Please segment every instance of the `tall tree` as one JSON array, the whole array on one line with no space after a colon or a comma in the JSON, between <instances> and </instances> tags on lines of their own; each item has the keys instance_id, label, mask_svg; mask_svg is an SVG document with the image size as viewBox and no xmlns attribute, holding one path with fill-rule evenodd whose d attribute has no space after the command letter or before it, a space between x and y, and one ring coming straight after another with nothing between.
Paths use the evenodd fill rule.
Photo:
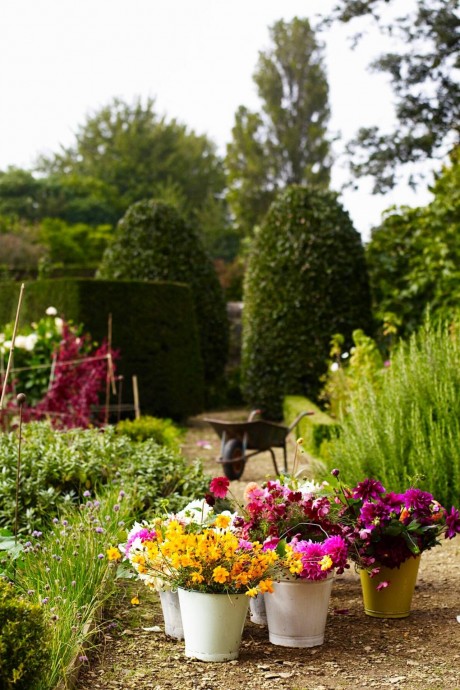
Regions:
<instances>
[{"instance_id":1,"label":"tall tree","mask_svg":"<svg viewBox=\"0 0 460 690\"><path fill-rule=\"evenodd\" d=\"M232 140L227 149L228 191L229 204L242 233L248 235L261 221L278 190L292 184L312 184L324 187L329 185L331 160L327 128L330 113L328 101L328 87L323 61L322 46L318 43L308 20L295 18L290 22L278 21L270 29L271 47L261 52L253 78L262 104L261 113L253 113L243 106L238 109L232 134Z\"/></svg>"},{"instance_id":2,"label":"tall tree","mask_svg":"<svg viewBox=\"0 0 460 690\"><path fill-rule=\"evenodd\" d=\"M371 64L372 69L389 74L394 92L397 123L396 131L384 132L377 126L362 127L357 133L356 137L348 146L351 170L356 177L371 175L374 179L374 193L384 193L396 185L405 164L443 158L458 141L460 117L460 89L458 79L460 64L460 21L458 0L422 0L398 3L393 0L339 0L330 21L350 22L359 17L371 16L382 32L391 37L401 39L399 50L383 54ZM385 12L391 4L405 13L396 20L385 20ZM417 179L409 174L408 182L416 185Z\"/></svg>"},{"instance_id":3,"label":"tall tree","mask_svg":"<svg viewBox=\"0 0 460 690\"><path fill-rule=\"evenodd\" d=\"M183 211L189 216L222 193L225 181L222 163L216 153L215 145L205 136L198 135L173 119L169 121L155 112L153 100L149 99L144 105L139 98L131 105L119 99L114 100L89 117L77 132L75 145L48 159L42 159L40 163L41 169L48 173L69 173L98 180L114 192L114 203L119 218L131 204L142 199L166 196L169 202L172 195L180 199Z\"/></svg>"}]
</instances>

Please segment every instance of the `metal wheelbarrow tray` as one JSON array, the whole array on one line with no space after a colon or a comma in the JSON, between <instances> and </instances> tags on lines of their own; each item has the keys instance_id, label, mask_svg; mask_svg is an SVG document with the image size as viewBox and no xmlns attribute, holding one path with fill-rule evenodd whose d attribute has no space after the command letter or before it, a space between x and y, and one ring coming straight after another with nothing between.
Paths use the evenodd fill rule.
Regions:
<instances>
[{"instance_id":1,"label":"metal wheelbarrow tray","mask_svg":"<svg viewBox=\"0 0 460 690\"><path fill-rule=\"evenodd\" d=\"M303 417L314 413L305 411L298 415L289 427L273 422L260 419L253 419L257 411L250 413L249 420L240 422L229 422L221 420L207 418L204 420L211 425L221 439L221 455L216 461L222 463L224 473L229 480L238 479L242 476L246 462L250 458L261 452L269 452L272 458L275 474L279 475L275 454L272 448L283 448L284 472L288 472L287 461L286 439L289 434Z\"/></svg>"}]
</instances>

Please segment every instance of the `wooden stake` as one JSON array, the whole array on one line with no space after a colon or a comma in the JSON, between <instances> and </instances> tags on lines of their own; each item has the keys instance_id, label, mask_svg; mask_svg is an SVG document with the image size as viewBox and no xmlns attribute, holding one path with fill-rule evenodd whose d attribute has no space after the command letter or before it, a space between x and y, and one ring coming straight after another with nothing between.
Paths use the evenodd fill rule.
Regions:
<instances>
[{"instance_id":1,"label":"wooden stake","mask_svg":"<svg viewBox=\"0 0 460 690\"><path fill-rule=\"evenodd\" d=\"M20 474L21 464L21 455L22 433L22 420L23 406L26 400L26 395L22 393L17 396L17 401L19 405L19 426L18 449L17 467L16 486L15 511L14 533L15 539L15 544L17 544L17 540L19 525L18 513L19 499Z\"/></svg>"},{"instance_id":2,"label":"wooden stake","mask_svg":"<svg viewBox=\"0 0 460 690\"><path fill-rule=\"evenodd\" d=\"M118 397L117 421L119 422L121 418L121 412L122 396L123 380L124 378L121 374L118 378L119 382Z\"/></svg>"},{"instance_id":3,"label":"wooden stake","mask_svg":"<svg viewBox=\"0 0 460 690\"><path fill-rule=\"evenodd\" d=\"M135 412L135 419L139 419L141 415L140 413L139 398L138 385L137 376L133 375L132 379L133 391L134 404Z\"/></svg>"},{"instance_id":4,"label":"wooden stake","mask_svg":"<svg viewBox=\"0 0 460 690\"><path fill-rule=\"evenodd\" d=\"M0 410L3 409L3 405L4 399L5 394L12 361L15 342L18 325L19 317L25 285L21 284L20 292L16 314L11 344L11 347L8 360L7 367L0 400Z\"/></svg>"},{"instance_id":5,"label":"wooden stake","mask_svg":"<svg viewBox=\"0 0 460 690\"><path fill-rule=\"evenodd\" d=\"M106 384L105 409L104 423L108 426L109 418L109 411L110 391L110 387L112 375L111 366L111 357L112 331L112 315L110 312L108 319L108 350L107 361Z\"/></svg>"}]
</instances>

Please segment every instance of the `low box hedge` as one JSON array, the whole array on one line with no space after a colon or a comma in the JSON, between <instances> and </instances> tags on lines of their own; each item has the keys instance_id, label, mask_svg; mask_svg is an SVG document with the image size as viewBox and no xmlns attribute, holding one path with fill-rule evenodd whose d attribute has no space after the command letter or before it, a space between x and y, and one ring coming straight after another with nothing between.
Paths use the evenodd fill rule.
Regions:
<instances>
[{"instance_id":1,"label":"low box hedge","mask_svg":"<svg viewBox=\"0 0 460 690\"><path fill-rule=\"evenodd\" d=\"M324 442L328 441L338 433L340 426L328 415L319 409L315 404L305 397L301 396L286 396L284 399L283 409L284 419L286 424L290 425L300 413L306 410L314 412L314 414L301 419L295 431L297 437L303 438L305 450L315 457L321 457L321 447Z\"/></svg>"}]
</instances>

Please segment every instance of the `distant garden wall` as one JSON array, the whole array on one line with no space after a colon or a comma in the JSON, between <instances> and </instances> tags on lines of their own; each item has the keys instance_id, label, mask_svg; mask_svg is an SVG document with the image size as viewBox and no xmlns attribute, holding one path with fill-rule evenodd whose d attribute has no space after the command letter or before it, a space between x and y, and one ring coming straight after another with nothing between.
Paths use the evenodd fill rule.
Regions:
<instances>
[{"instance_id":1,"label":"distant garden wall","mask_svg":"<svg viewBox=\"0 0 460 690\"><path fill-rule=\"evenodd\" d=\"M200 353L193 301L189 287L178 283L155 282L58 279L26 282L20 320L20 324L28 324L39 319L48 306L54 306L60 315L77 324L82 323L94 340L100 342L107 336L109 314L112 314L112 347L120 350L121 357L117 366L117 373L122 374L126 380L123 398L125 402L132 401L131 382L133 374L138 377L141 412L177 419L202 411L204 406L204 384L203 365ZM19 283L5 282L0 284L0 324L14 320L20 288Z\"/></svg>"}]
</instances>

